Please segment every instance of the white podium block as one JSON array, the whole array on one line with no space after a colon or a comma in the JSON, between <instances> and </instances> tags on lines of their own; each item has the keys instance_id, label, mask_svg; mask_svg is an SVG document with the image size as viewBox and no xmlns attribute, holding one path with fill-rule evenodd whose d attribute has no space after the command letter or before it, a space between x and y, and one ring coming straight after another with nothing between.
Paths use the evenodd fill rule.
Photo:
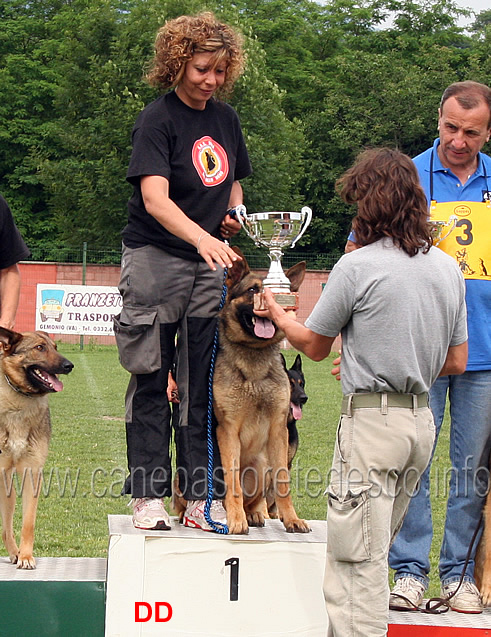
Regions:
<instances>
[{"instance_id":1,"label":"white podium block","mask_svg":"<svg viewBox=\"0 0 491 637\"><path fill-rule=\"evenodd\" d=\"M308 534L289 534L279 520L267 520L265 528L251 528L248 536L216 534L183 527L173 518L171 531L146 531L134 529L130 516L110 515L105 637L193 637L197 636L210 637L326 637L327 619L322 589L326 543L326 521L309 521L312 531Z\"/></svg>"}]
</instances>

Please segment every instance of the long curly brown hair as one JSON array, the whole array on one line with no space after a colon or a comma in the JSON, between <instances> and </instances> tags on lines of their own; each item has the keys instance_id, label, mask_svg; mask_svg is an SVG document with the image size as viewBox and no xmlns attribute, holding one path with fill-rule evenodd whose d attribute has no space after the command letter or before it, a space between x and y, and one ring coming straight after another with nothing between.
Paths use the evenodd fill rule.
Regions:
<instances>
[{"instance_id":1,"label":"long curly brown hair","mask_svg":"<svg viewBox=\"0 0 491 637\"><path fill-rule=\"evenodd\" d=\"M233 85L244 69L245 57L242 49L243 39L239 33L226 24L219 22L211 12L204 12L194 16L182 16L166 22L158 31L155 42L155 55L149 66L146 78L151 85L164 89L177 86L182 78L186 64L196 53L211 52L216 54L210 59L213 67L225 60L227 65L225 82L217 91L217 95L226 95L230 93Z\"/></svg>"},{"instance_id":2,"label":"long curly brown hair","mask_svg":"<svg viewBox=\"0 0 491 637\"><path fill-rule=\"evenodd\" d=\"M357 204L358 212L352 223L352 227L356 236L356 243L362 246L371 244L384 237L391 237L395 244L410 256L414 256L421 248L425 253L431 248L432 241L428 219L428 206L425 194L420 184L417 170L412 160L400 151L388 148L364 150L357 158L355 164L342 175L336 184L337 190L344 201L349 204Z\"/></svg>"}]
</instances>

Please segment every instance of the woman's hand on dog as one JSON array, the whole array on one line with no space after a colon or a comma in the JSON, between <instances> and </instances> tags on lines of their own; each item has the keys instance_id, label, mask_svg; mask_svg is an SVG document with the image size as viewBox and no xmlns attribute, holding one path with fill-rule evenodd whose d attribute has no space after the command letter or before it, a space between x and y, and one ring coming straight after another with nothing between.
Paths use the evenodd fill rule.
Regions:
<instances>
[{"instance_id":1,"label":"woman's hand on dog","mask_svg":"<svg viewBox=\"0 0 491 637\"><path fill-rule=\"evenodd\" d=\"M240 256L236 254L228 244L218 239L203 231L200 235L198 239L197 251L209 266L211 270L216 271L215 263L224 268L226 267L231 268L235 261L242 260Z\"/></svg>"}]
</instances>

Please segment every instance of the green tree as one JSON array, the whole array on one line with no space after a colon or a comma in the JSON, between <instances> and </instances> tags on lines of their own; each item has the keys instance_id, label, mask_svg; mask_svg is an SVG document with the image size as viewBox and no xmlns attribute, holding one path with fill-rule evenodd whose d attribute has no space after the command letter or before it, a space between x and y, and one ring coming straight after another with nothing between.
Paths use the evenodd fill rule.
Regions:
<instances>
[{"instance_id":1,"label":"green tree","mask_svg":"<svg viewBox=\"0 0 491 637\"><path fill-rule=\"evenodd\" d=\"M51 65L52 51L48 43L48 24L53 11L52 3L46 2L28 3L17 0L5 0L0 6L0 20L2 24L0 35L0 93L2 97L0 104L0 175L2 192L13 208L18 226L26 239L37 238L53 233L54 227L46 209L46 200L37 176L25 163L30 149L43 145L50 123L56 116L53 102L59 77Z\"/></svg>"},{"instance_id":2,"label":"green tree","mask_svg":"<svg viewBox=\"0 0 491 637\"><path fill-rule=\"evenodd\" d=\"M248 210L297 209L305 202L314 208L314 221L302 244L316 253L342 248L353 212L342 205L334 190L335 181L363 146L395 145L412 156L428 146L436 134L436 110L441 92L450 82L469 78L488 83L491 76L488 13L483 11L475 23L477 37L469 38L456 25L463 12L452 0L331 0L323 4L306 0L237 0L232 4L219 0L206 4L199 0L40 0L35 1L5 0L0 5L0 92L0 185L31 248L46 248L62 242L78 247L85 240L93 247L118 246L130 190L124 179L130 152L130 132L138 112L158 94L142 81L144 64L150 59L155 32L166 19L206 8L245 31L248 65L230 101L240 116L255 174L243 182Z\"/></svg>"},{"instance_id":3,"label":"green tree","mask_svg":"<svg viewBox=\"0 0 491 637\"><path fill-rule=\"evenodd\" d=\"M483 27L480 32L480 36L471 51L469 63L469 71L467 79L471 79L485 84L491 87L491 23ZM491 145L488 143L484 150L489 153Z\"/></svg>"},{"instance_id":4,"label":"green tree","mask_svg":"<svg viewBox=\"0 0 491 637\"><path fill-rule=\"evenodd\" d=\"M253 37L258 40L265 53L265 69L269 76L282 90L282 105L290 120L301 116L310 103L315 103L315 95L311 92L312 78L315 72L316 60L320 53L319 49L320 41L319 35L324 27L323 8L319 3L306 0L239 0L237 4L240 24L247 25Z\"/></svg>"},{"instance_id":5,"label":"green tree","mask_svg":"<svg viewBox=\"0 0 491 637\"><path fill-rule=\"evenodd\" d=\"M402 55L371 54L360 51L346 52L326 63L325 97L322 108L306 117L305 132L308 141L304 188L306 201L312 205L315 215L310 236L310 247L319 253L334 250L344 244L354 210L344 205L335 193L334 183L340 174L352 164L355 157L363 148L387 145L398 148L412 157L429 146L436 135L436 122L437 106L442 90L455 79L452 63L452 52L436 46L425 53L425 72L418 66L408 63Z\"/></svg>"},{"instance_id":6,"label":"green tree","mask_svg":"<svg viewBox=\"0 0 491 637\"><path fill-rule=\"evenodd\" d=\"M8 198L12 200L18 222L31 247L42 250L52 258L59 242L74 246L86 241L93 247L120 246L120 231L126 222L126 203L131 190L124 179L130 152L130 133L138 112L159 94L142 82L143 68L151 56L155 33L164 20L183 13L196 13L202 7L196 2L165 3L158 0L118 2L114 0L76 0L61 2L24 3L8 0L2 7L6 37L0 41L0 55L5 68L0 76L0 87L10 99L0 106L0 123L6 123L0 142L0 169ZM268 77L264 54L257 40L247 37L249 64L232 100L240 115L255 170L245 187L248 204L253 209L297 206L301 200L299 191L302 139L300 127L288 121L281 107L282 93ZM37 214L36 223L32 223L35 209Z\"/></svg>"},{"instance_id":7,"label":"green tree","mask_svg":"<svg viewBox=\"0 0 491 637\"><path fill-rule=\"evenodd\" d=\"M142 68L142 49L148 56L151 50L150 38L145 42L149 26L144 29L140 13L134 19L139 22L138 29L130 18L132 14L122 13L107 0L102 2L83 2L76 14L71 11L58 14L53 22L53 30L65 29L57 63L61 75L54 103L57 115L51 126L49 142L39 151L34 149L30 156L31 169L36 172L47 196L47 203L57 230L57 239L68 245L79 246L86 240L92 247L119 247L120 233L126 219L126 202L131 190L124 181L130 150L130 132L137 113L143 108L145 95L151 92L141 84Z\"/></svg>"},{"instance_id":8,"label":"green tree","mask_svg":"<svg viewBox=\"0 0 491 637\"><path fill-rule=\"evenodd\" d=\"M471 28L474 33L480 34L485 32L487 28L491 26L491 9L487 9L489 10L484 10L477 14Z\"/></svg>"}]
</instances>

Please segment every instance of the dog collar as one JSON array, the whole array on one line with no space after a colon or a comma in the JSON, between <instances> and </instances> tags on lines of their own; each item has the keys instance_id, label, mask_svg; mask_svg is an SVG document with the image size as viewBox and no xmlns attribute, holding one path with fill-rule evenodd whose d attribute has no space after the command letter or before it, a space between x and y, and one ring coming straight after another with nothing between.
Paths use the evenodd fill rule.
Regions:
<instances>
[{"instance_id":1,"label":"dog collar","mask_svg":"<svg viewBox=\"0 0 491 637\"><path fill-rule=\"evenodd\" d=\"M23 391L18 387L13 384L9 377L5 374L4 373L4 377L8 384L14 391L27 397L32 397L32 394L27 393Z\"/></svg>"}]
</instances>

